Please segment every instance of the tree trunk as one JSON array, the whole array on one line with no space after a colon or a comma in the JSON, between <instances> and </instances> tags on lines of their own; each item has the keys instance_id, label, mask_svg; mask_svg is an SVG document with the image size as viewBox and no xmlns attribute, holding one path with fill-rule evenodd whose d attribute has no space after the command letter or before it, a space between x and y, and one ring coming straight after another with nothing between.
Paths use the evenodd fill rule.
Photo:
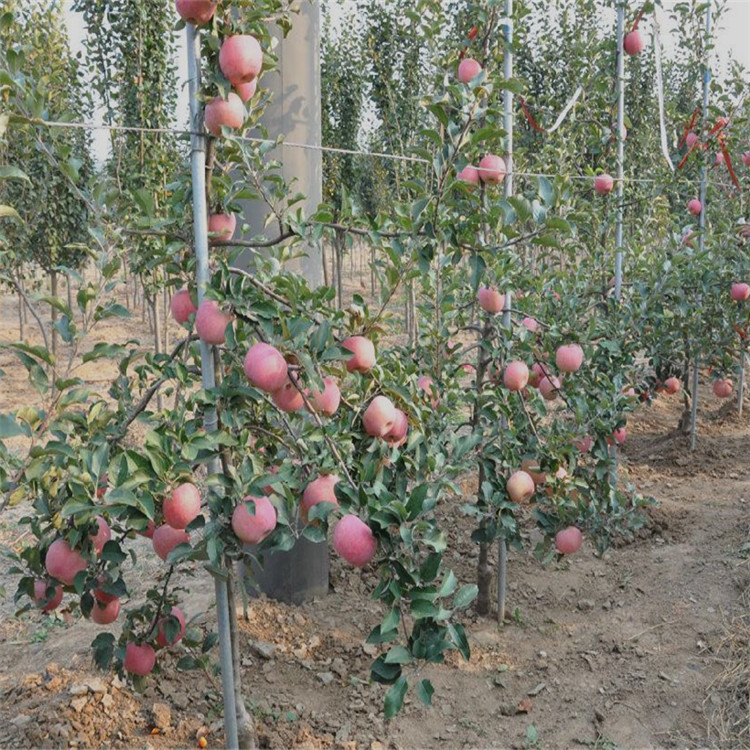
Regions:
<instances>
[{"instance_id":1,"label":"tree trunk","mask_svg":"<svg viewBox=\"0 0 750 750\"><path fill-rule=\"evenodd\" d=\"M18 306L19 328L19 339L22 343L24 340L24 305L22 297L19 292L18 297Z\"/></svg>"},{"instance_id":2,"label":"tree trunk","mask_svg":"<svg viewBox=\"0 0 750 750\"><path fill-rule=\"evenodd\" d=\"M337 292L339 310L343 308L343 292L342 273L343 259L342 246L340 232L336 230L335 235L334 248L335 246L336 268Z\"/></svg>"},{"instance_id":3,"label":"tree trunk","mask_svg":"<svg viewBox=\"0 0 750 750\"><path fill-rule=\"evenodd\" d=\"M166 353L170 350L169 336L170 304L168 290L165 286L162 293L163 305L163 344L162 351Z\"/></svg>"},{"instance_id":4,"label":"tree trunk","mask_svg":"<svg viewBox=\"0 0 750 750\"><path fill-rule=\"evenodd\" d=\"M71 317L74 315L73 303L72 286L72 282L70 274L66 274L66 282L67 304L70 311Z\"/></svg>"},{"instance_id":5,"label":"tree trunk","mask_svg":"<svg viewBox=\"0 0 750 750\"><path fill-rule=\"evenodd\" d=\"M476 612L480 615L487 615L490 611L490 590L492 579L489 568L488 557L489 545L485 542L480 542L477 572L477 579L478 593L476 602ZM480 467L480 482L484 481Z\"/></svg>"},{"instance_id":6,"label":"tree trunk","mask_svg":"<svg viewBox=\"0 0 750 750\"><path fill-rule=\"evenodd\" d=\"M154 347L154 351L157 355L161 353L161 327L159 303L159 294L157 290L152 297L149 297L149 305L153 323ZM157 392L157 409L161 411L163 405L161 392Z\"/></svg>"},{"instance_id":7,"label":"tree trunk","mask_svg":"<svg viewBox=\"0 0 750 750\"><path fill-rule=\"evenodd\" d=\"M376 258L375 253L375 246L372 244L370 254L370 272L371 294L374 299L375 296L375 262Z\"/></svg>"},{"instance_id":8,"label":"tree trunk","mask_svg":"<svg viewBox=\"0 0 750 750\"><path fill-rule=\"evenodd\" d=\"M255 729L253 717L247 710L243 697L241 667L241 658L238 623L238 616L235 596L236 578L234 566L230 566L229 570L228 593L228 599L230 619L230 631L232 646L232 654L234 681L234 686L239 748L241 750L252 750L256 747L255 738Z\"/></svg>"},{"instance_id":9,"label":"tree trunk","mask_svg":"<svg viewBox=\"0 0 750 750\"><path fill-rule=\"evenodd\" d=\"M325 241L323 241L321 245L322 261L324 277L324 285L329 288L330 285L330 272L329 272Z\"/></svg>"},{"instance_id":10,"label":"tree trunk","mask_svg":"<svg viewBox=\"0 0 750 750\"><path fill-rule=\"evenodd\" d=\"M52 324L51 328L52 342L52 352L55 357L57 356L57 330L55 326L57 319L57 309L53 304L51 307L51 320ZM57 299L58 289L58 276L57 271L53 270L50 274L50 296Z\"/></svg>"}]
</instances>

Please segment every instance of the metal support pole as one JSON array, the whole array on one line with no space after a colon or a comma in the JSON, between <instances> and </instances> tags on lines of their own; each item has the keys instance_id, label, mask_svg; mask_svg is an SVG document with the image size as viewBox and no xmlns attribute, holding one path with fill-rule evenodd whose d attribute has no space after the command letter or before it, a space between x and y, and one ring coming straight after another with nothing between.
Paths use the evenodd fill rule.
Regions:
<instances>
[{"instance_id":1,"label":"metal support pole","mask_svg":"<svg viewBox=\"0 0 750 750\"><path fill-rule=\"evenodd\" d=\"M203 300L206 288L210 281L207 216L205 181L206 149L202 113L198 97L200 86L200 40L194 25L186 24L191 130L191 166L194 225L194 237L198 298L199 305ZM214 576L215 586L224 708L225 745L232 750L238 747L238 738L231 640L229 617L235 615L228 610L227 580ZM200 341L202 384L205 389L215 388L215 372L211 346ZM217 429L217 414L213 410L205 413L204 422L207 433ZM208 469L214 474L219 468L216 458Z\"/></svg>"},{"instance_id":2,"label":"metal support pole","mask_svg":"<svg viewBox=\"0 0 750 750\"><path fill-rule=\"evenodd\" d=\"M501 535L498 539L497 595L497 618L498 626L502 627L505 621L506 603L507 577L507 543L505 537ZM513 295L512 291L507 291L505 297L502 322L505 330L510 334L511 332L512 320L511 316ZM508 426L503 419L503 427Z\"/></svg>"},{"instance_id":3,"label":"metal support pole","mask_svg":"<svg viewBox=\"0 0 750 750\"><path fill-rule=\"evenodd\" d=\"M745 384L746 370L746 355L743 351L740 356L740 373L738 393L738 415L742 416L743 411Z\"/></svg>"},{"instance_id":4,"label":"metal support pole","mask_svg":"<svg viewBox=\"0 0 750 750\"><path fill-rule=\"evenodd\" d=\"M712 18L711 13L711 2L709 1L706 6L705 34L706 56L704 63L703 86L702 125L704 128L707 123L709 100L709 93L711 78L708 47L710 42ZM699 218L699 252L703 252L705 245L706 209L707 189L707 168L706 157L704 153L700 176L700 188L699 199L701 203L701 212ZM698 381L699 355L696 351L693 367L693 385L691 419L691 450L695 451L697 436Z\"/></svg>"},{"instance_id":5,"label":"metal support pole","mask_svg":"<svg viewBox=\"0 0 750 750\"><path fill-rule=\"evenodd\" d=\"M623 244L624 188L624 93L625 85L624 62L624 51L625 7L623 2L619 2L617 9L617 29L616 33L617 65L616 81L617 101L617 198L615 244L616 249L615 262L615 298L619 303L622 294Z\"/></svg>"},{"instance_id":6,"label":"metal support pole","mask_svg":"<svg viewBox=\"0 0 750 750\"><path fill-rule=\"evenodd\" d=\"M514 171L513 160L513 93L507 88L504 92L503 105L504 115L503 119L506 136L506 159L505 194L506 198L513 194L513 175ZM513 36L512 16L513 12L513 0L505 0L505 14L506 18L505 31L505 37L506 45L504 53L504 79L510 79L513 75L513 54L512 50Z\"/></svg>"}]
</instances>

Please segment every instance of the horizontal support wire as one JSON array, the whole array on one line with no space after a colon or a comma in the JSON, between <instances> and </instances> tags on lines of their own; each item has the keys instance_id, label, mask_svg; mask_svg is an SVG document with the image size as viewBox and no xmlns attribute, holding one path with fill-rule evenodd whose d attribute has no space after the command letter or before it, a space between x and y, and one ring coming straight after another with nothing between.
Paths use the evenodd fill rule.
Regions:
<instances>
[{"instance_id":1,"label":"horizontal support wire","mask_svg":"<svg viewBox=\"0 0 750 750\"><path fill-rule=\"evenodd\" d=\"M227 140L280 146L325 152L426 164L431 164L429 160L420 157L382 152L373 152L312 144L308 144L282 140L278 141L250 136L228 135ZM110 125L88 122L71 122L44 120L36 118L26 118L17 120L8 125L39 126L54 128L63 128L110 131L193 136L198 134L190 130L177 128L158 128L118 125ZM516 176L553 178L561 176L559 173L525 172L513 170ZM652 178L623 177L623 183L636 183L657 184L659 180ZM572 180L592 180L594 176L564 174L564 178ZM477 171L483 171L478 166Z\"/></svg>"}]
</instances>

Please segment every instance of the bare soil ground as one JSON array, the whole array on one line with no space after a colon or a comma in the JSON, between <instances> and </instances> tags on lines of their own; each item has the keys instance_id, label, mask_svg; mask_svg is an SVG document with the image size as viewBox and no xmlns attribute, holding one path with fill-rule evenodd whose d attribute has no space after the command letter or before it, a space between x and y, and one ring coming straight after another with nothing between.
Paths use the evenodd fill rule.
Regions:
<instances>
[{"instance_id":1,"label":"bare soil ground","mask_svg":"<svg viewBox=\"0 0 750 750\"><path fill-rule=\"evenodd\" d=\"M742 733L750 684L746 593L750 580L745 554L750 522L750 467L747 462L748 420L736 417L736 405L721 405L703 386L698 450L691 454L686 439L674 431L682 404L673 396L640 411L630 426L621 474L660 502L637 541L597 556L589 545L563 564L544 567L526 551L509 553L511 622L499 631L493 619L466 616L473 656L468 664L457 658L425 671L437 688L432 709L412 699L395 721L383 722L383 687L367 682L373 651L363 640L382 614L369 597L376 575L374 570L355 571L332 558L331 591L327 598L296 608L265 600L252 602L242 629L243 676L262 747L362 750L389 748L563 748L750 747L750 739ZM182 655L178 646L143 695L92 667L88 645L99 629L66 609L51 618L35 614L13 618L15 582L0 561L0 583L8 594L0 603L0 747L196 747L196 732L207 732L208 747L222 746L219 678L203 672L178 672L169 666ZM473 579L477 548L469 540L470 524L460 515L458 498L443 510L452 537L448 561L462 580ZM0 412L32 397L23 372L1 351ZM185 609L190 616L206 611L196 624L211 627L212 580L200 569L182 581L190 590ZM24 543L18 508L0 517L0 545L13 546ZM152 557L143 554L134 573L135 600L160 569ZM138 319L106 334L120 341L144 329ZM14 320L8 299L4 299L3 320ZM0 336L9 341L17 332L5 325Z\"/></svg>"}]
</instances>

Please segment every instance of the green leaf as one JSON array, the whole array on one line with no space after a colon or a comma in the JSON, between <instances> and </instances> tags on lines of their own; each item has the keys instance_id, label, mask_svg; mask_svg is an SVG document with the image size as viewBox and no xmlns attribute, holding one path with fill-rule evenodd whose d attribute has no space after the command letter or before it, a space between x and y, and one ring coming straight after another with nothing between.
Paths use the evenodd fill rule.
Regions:
<instances>
[{"instance_id":1,"label":"green leaf","mask_svg":"<svg viewBox=\"0 0 750 750\"><path fill-rule=\"evenodd\" d=\"M402 708L404 699L408 686L406 678L402 675L394 685L390 689L385 697L385 716L386 720L393 718Z\"/></svg>"},{"instance_id":2,"label":"green leaf","mask_svg":"<svg viewBox=\"0 0 750 750\"><path fill-rule=\"evenodd\" d=\"M403 646L398 645L392 647L385 656L384 661L388 664L407 664L412 662L413 658L410 652Z\"/></svg>"},{"instance_id":3,"label":"green leaf","mask_svg":"<svg viewBox=\"0 0 750 750\"><path fill-rule=\"evenodd\" d=\"M99 633L91 644L94 652L94 660L96 664L100 669L104 670L108 669L114 654L115 636L111 633Z\"/></svg>"},{"instance_id":4,"label":"green leaf","mask_svg":"<svg viewBox=\"0 0 750 750\"><path fill-rule=\"evenodd\" d=\"M417 690L417 694L420 701L426 706L432 706L432 698L434 694L434 687L429 679L423 679L418 683Z\"/></svg>"},{"instance_id":5,"label":"green leaf","mask_svg":"<svg viewBox=\"0 0 750 750\"><path fill-rule=\"evenodd\" d=\"M475 599L478 593L478 588L476 584L466 584L460 588L454 597L453 604L454 608L459 609L466 607Z\"/></svg>"},{"instance_id":6,"label":"green leaf","mask_svg":"<svg viewBox=\"0 0 750 750\"><path fill-rule=\"evenodd\" d=\"M16 437L22 435L29 435L30 433L28 426L23 426L17 423L13 414L0 414L0 439L6 439Z\"/></svg>"},{"instance_id":7,"label":"green leaf","mask_svg":"<svg viewBox=\"0 0 750 750\"><path fill-rule=\"evenodd\" d=\"M30 178L20 169L14 166L7 165L5 166L0 166L0 179L16 179L25 181L31 183Z\"/></svg>"},{"instance_id":8,"label":"green leaf","mask_svg":"<svg viewBox=\"0 0 750 750\"><path fill-rule=\"evenodd\" d=\"M19 223L24 223L21 217L15 209L8 205L0 204L0 219L6 218L10 218Z\"/></svg>"}]
</instances>

